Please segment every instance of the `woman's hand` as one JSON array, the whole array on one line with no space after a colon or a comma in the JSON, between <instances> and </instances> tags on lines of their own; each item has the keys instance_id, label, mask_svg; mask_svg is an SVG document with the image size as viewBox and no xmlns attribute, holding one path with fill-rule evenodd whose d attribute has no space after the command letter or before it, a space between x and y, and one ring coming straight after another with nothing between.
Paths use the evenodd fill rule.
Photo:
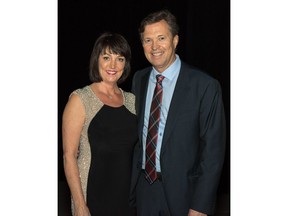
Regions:
<instances>
[{"instance_id":1,"label":"woman's hand","mask_svg":"<svg viewBox=\"0 0 288 216\"><path fill-rule=\"evenodd\" d=\"M75 207L75 216L91 216L90 212L87 206L86 205L82 205L84 206Z\"/></svg>"}]
</instances>

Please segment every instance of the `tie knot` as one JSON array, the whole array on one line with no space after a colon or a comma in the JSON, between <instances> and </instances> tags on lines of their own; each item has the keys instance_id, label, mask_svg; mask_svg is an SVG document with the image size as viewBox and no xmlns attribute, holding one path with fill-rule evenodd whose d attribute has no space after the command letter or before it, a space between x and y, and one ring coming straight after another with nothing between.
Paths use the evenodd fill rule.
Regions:
<instances>
[{"instance_id":1,"label":"tie knot","mask_svg":"<svg viewBox=\"0 0 288 216\"><path fill-rule=\"evenodd\" d=\"M158 82L161 86L163 80L165 77L159 74L160 75L156 75L157 84Z\"/></svg>"}]
</instances>

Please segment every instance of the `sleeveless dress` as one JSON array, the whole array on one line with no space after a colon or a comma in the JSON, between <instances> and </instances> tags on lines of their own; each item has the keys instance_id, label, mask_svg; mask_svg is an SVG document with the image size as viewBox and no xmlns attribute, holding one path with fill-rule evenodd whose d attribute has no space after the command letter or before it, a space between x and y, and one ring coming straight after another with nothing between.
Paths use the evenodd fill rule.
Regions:
<instances>
[{"instance_id":1,"label":"sleeveless dress","mask_svg":"<svg viewBox=\"0 0 288 216\"><path fill-rule=\"evenodd\" d=\"M134 209L129 208L128 202L129 196L133 150L138 138L137 125L137 121L135 113L135 99L134 94L122 91L124 101L123 105L119 107L113 107L103 104L95 95L89 85L81 89L78 89L72 93L79 95L85 108L86 119L81 133L79 149L78 164L80 175L81 184L86 202L92 216L135 216ZM72 204L72 212L73 210L73 202Z\"/></svg>"}]
</instances>

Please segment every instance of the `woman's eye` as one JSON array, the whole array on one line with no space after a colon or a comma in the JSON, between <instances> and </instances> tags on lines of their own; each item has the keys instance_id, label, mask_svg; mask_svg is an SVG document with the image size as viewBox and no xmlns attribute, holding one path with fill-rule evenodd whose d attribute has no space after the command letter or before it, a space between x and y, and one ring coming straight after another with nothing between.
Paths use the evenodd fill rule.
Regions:
<instances>
[{"instance_id":1,"label":"woman's eye","mask_svg":"<svg viewBox=\"0 0 288 216\"><path fill-rule=\"evenodd\" d=\"M105 61L109 60L109 57L107 56L103 56L103 58Z\"/></svg>"},{"instance_id":2,"label":"woman's eye","mask_svg":"<svg viewBox=\"0 0 288 216\"><path fill-rule=\"evenodd\" d=\"M124 62L125 60L125 58L121 58L123 57L117 59L121 62Z\"/></svg>"}]
</instances>

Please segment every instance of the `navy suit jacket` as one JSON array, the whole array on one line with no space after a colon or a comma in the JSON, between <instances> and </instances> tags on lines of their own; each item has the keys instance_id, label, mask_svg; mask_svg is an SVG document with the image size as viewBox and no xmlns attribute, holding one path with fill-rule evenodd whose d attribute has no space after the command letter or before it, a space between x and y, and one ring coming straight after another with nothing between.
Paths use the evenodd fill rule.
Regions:
<instances>
[{"instance_id":1,"label":"navy suit jacket","mask_svg":"<svg viewBox=\"0 0 288 216\"><path fill-rule=\"evenodd\" d=\"M162 180L167 201L172 216L180 216L187 215L189 208L208 214L213 214L215 206L217 191L222 169L225 153L225 120L221 89L219 82L205 73L181 61L181 68L170 106L165 127L160 157ZM132 91L136 97L136 112L138 117L139 135L139 142L135 148L133 163L131 189L130 204L135 206L135 189L137 186L137 181L141 171L142 159L142 131L144 122L145 102L149 76L152 68L148 67L135 73L132 86Z\"/></svg>"}]
</instances>

